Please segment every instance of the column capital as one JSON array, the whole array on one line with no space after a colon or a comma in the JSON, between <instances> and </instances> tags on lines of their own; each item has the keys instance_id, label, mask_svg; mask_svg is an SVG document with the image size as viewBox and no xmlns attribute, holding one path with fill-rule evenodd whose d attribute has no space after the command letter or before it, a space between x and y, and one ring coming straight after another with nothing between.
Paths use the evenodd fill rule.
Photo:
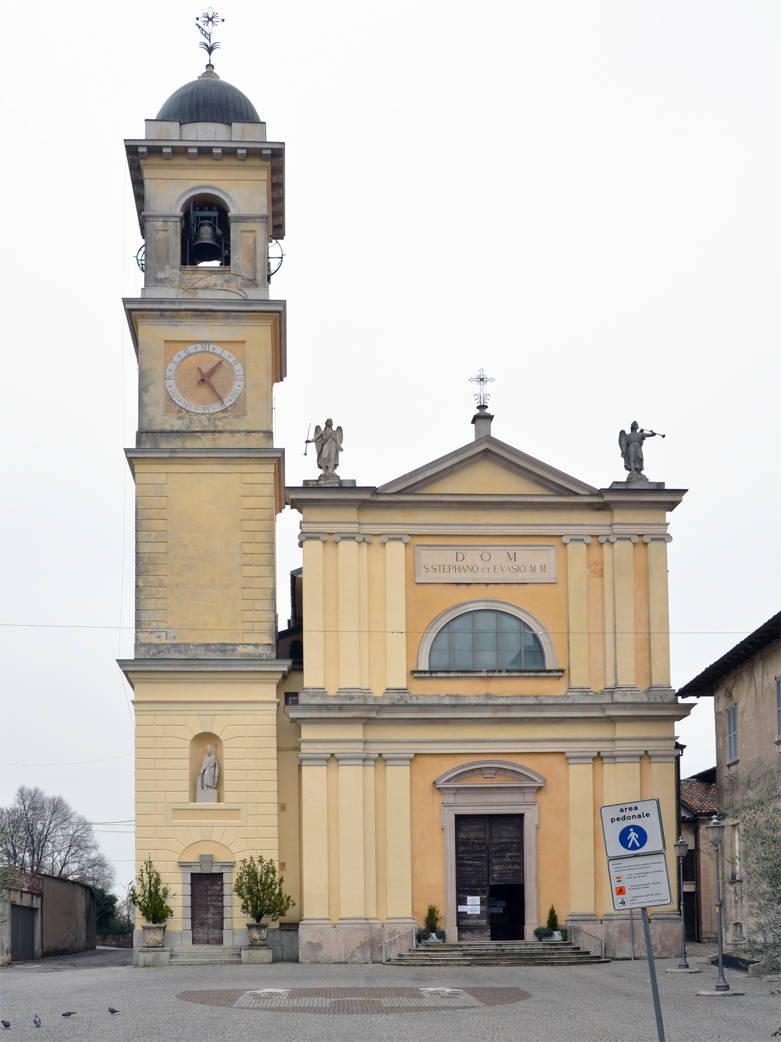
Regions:
<instances>
[{"instance_id":1,"label":"column capital","mask_svg":"<svg viewBox=\"0 0 781 1042\"><path fill-rule=\"evenodd\" d=\"M644 543L649 544L653 542L657 542L668 543L672 542L672 536L668 534L647 534L642 537Z\"/></svg>"},{"instance_id":2,"label":"column capital","mask_svg":"<svg viewBox=\"0 0 781 1042\"><path fill-rule=\"evenodd\" d=\"M613 543L627 541L633 543L637 543L639 540L639 536L635 534L629 534L619 533L621 534L601 535L599 537L599 543Z\"/></svg>"},{"instance_id":3,"label":"column capital","mask_svg":"<svg viewBox=\"0 0 781 1042\"><path fill-rule=\"evenodd\" d=\"M580 765L592 765L596 754L591 752L568 752L565 754L569 764Z\"/></svg>"},{"instance_id":4,"label":"column capital","mask_svg":"<svg viewBox=\"0 0 781 1042\"><path fill-rule=\"evenodd\" d=\"M639 763L642 755L638 752L603 752L600 754L603 763Z\"/></svg>"},{"instance_id":5,"label":"column capital","mask_svg":"<svg viewBox=\"0 0 781 1042\"><path fill-rule=\"evenodd\" d=\"M389 751L381 753L387 766L410 766L414 753L398 753Z\"/></svg>"},{"instance_id":6,"label":"column capital","mask_svg":"<svg viewBox=\"0 0 781 1042\"><path fill-rule=\"evenodd\" d=\"M364 760L364 754L361 752L353 751L351 752L340 752L334 753L335 758L340 766L363 766Z\"/></svg>"},{"instance_id":7,"label":"column capital","mask_svg":"<svg viewBox=\"0 0 781 1042\"><path fill-rule=\"evenodd\" d=\"M579 543L590 544L592 541L592 536L588 535L571 535L565 535L561 538L564 544L575 544Z\"/></svg>"},{"instance_id":8,"label":"column capital","mask_svg":"<svg viewBox=\"0 0 781 1042\"><path fill-rule=\"evenodd\" d=\"M326 753L319 753L299 752L298 756L299 762L302 766L326 766L329 758L330 754Z\"/></svg>"},{"instance_id":9,"label":"column capital","mask_svg":"<svg viewBox=\"0 0 781 1042\"><path fill-rule=\"evenodd\" d=\"M300 546L306 541L319 541L325 543L328 539L328 535L324 533L306 532L300 532L298 538Z\"/></svg>"},{"instance_id":10,"label":"column capital","mask_svg":"<svg viewBox=\"0 0 781 1042\"><path fill-rule=\"evenodd\" d=\"M364 542L368 543L372 541L372 536L355 533L339 533L332 536L334 543L353 541L357 543Z\"/></svg>"},{"instance_id":11,"label":"column capital","mask_svg":"<svg viewBox=\"0 0 781 1042\"><path fill-rule=\"evenodd\" d=\"M411 541L409 535L401 534L381 534L380 539L381 543L396 542L408 543Z\"/></svg>"}]
</instances>

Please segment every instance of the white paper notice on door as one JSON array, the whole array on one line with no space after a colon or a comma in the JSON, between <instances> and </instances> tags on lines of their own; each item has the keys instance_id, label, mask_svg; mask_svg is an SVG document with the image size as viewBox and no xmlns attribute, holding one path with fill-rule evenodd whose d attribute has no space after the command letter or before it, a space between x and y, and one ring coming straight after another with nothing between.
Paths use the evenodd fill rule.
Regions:
<instances>
[{"instance_id":1,"label":"white paper notice on door","mask_svg":"<svg viewBox=\"0 0 781 1042\"><path fill-rule=\"evenodd\" d=\"M480 906L480 895L467 895L466 900L469 906L475 905Z\"/></svg>"}]
</instances>

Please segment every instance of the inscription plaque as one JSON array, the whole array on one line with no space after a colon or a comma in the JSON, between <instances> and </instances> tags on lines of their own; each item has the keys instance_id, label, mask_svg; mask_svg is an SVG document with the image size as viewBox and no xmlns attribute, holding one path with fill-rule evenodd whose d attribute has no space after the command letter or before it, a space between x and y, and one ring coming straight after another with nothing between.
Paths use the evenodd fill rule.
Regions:
<instances>
[{"instance_id":1,"label":"inscription plaque","mask_svg":"<svg viewBox=\"0 0 781 1042\"><path fill-rule=\"evenodd\" d=\"M513 583L556 582L556 546L531 546L523 544L497 546L438 546L424 545L415 547L415 583Z\"/></svg>"}]
</instances>

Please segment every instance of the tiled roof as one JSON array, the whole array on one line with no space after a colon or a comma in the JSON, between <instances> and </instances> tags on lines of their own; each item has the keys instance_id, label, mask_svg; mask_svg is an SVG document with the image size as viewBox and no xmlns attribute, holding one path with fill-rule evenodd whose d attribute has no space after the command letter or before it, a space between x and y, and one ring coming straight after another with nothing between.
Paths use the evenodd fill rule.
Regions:
<instances>
[{"instance_id":1,"label":"tiled roof","mask_svg":"<svg viewBox=\"0 0 781 1042\"><path fill-rule=\"evenodd\" d=\"M696 777L681 779L680 794L681 802L694 813L701 814L712 814L718 811L716 788L715 783L704 782Z\"/></svg>"}]
</instances>

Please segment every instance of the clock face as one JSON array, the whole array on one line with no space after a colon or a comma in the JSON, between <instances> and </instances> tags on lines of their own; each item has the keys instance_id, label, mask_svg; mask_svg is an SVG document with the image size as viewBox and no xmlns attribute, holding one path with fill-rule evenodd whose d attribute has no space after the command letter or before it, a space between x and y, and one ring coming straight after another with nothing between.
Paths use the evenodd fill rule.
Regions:
<instances>
[{"instance_id":1,"label":"clock face","mask_svg":"<svg viewBox=\"0 0 781 1042\"><path fill-rule=\"evenodd\" d=\"M171 400L178 406L190 412L211 414L223 411L235 403L243 391L245 378L242 364L229 350L212 343L194 343L181 349L171 357L165 371L165 386Z\"/></svg>"}]
</instances>

